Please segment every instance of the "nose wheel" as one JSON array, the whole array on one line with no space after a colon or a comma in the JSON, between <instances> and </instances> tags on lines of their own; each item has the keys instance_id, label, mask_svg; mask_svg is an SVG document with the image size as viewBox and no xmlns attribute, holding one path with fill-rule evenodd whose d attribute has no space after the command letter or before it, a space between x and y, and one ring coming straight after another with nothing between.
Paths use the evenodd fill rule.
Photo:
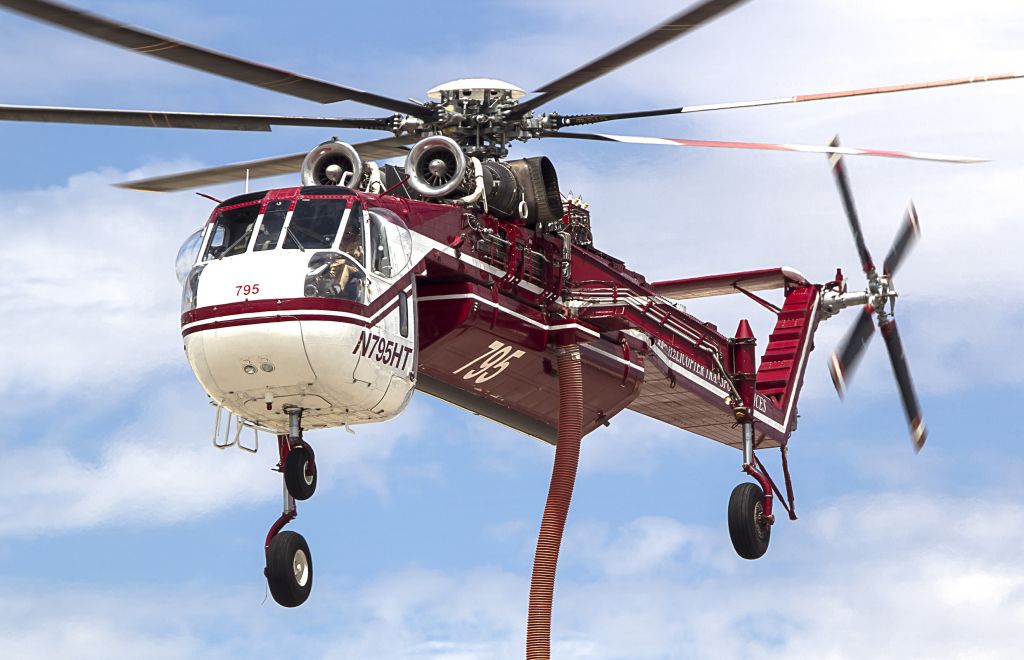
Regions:
<instances>
[{"instance_id":1,"label":"nose wheel","mask_svg":"<svg viewBox=\"0 0 1024 660\"><path fill-rule=\"evenodd\" d=\"M313 581L313 568L311 554L308 544L300 533L280 530L297 516L296 500L307 500L316 489L316 468L312 448L302 440L301 425L301 409L288 409L289 421L289 433L277 436L280 460L276 469L282 473L284 485L283 490L284 501L282 514L268 532L265 544L266 566L264 572L270 592L275 602L285 607L297 607L306 601L311 593Z\"/></svg>"},{"instance_id":2,"label":"nose wheel","mask_svg":"<svg viewBox=\"0 0 1024 660\"><path fill-rule=\"evenodd\" d=\"M288 491L293 498L300 501L309 499L315 491L317 483L317 474L312 449L306 444L298 444L291 447L284 462L283 472L285 484Z\"/></svg>"},{"instance_id":3,"label":"nose wheel","mask_svg":"<svg viewBox=\"0 0 1024 660\"><path fill-rule=\"evenodd\" d=\"M311 556L307 542L300 534L290 531L284 531L275 535L266 549L267 557L266 576L271 594L275 601L285 607L295 607L305 602L311 593L313 576Z\"/></svg>"}]
</instances>

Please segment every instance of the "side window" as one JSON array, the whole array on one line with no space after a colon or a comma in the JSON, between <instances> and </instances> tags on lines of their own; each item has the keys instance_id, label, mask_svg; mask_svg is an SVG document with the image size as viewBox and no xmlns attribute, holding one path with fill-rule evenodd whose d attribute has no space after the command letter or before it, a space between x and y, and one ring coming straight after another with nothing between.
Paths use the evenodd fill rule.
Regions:
<instances>
[{"instance_id":1,"label":"side window","mask_svg":"<svg viewBox=\"0 0 1024 660\"><path fill-rule=\"evenodd\" d=\"M263 219L258 229L253 251L260 251L271 250L277 247L281 233L290 205L290 200L276 200L268 203Z\"/></svg>"},{"instance_id":2,"label":"side window","mask_svg":"<svg viewBox=\"0 0 1024 660\"><path fill-rule=\"evenodd\" d=\"M304 287L304 292L307 297L332 298L365 303L366 279L361 267L353 262L351 257L333 252L317 252L309 259Z\"/></svg>"},{"instance_id":3,"label":"side window","mask_svg":"<svg viewBox=\"0 0 1024 660\"><path fill-rule=\"evenodd\" d=\"M354 258L360 265L365 267L366 263L364 252L363 223L363 216L361 205L356 203L349 214L347 223L344 230L339 246L340 251Z\"/></svg>"},{"instance_id":4,"label":"side window","mask_svg":"<svg viewBox=\"0 0 1024 660\"><path fill-rule=\"evenodd\" d=\"M387 233L384 224L379 218L370 213L370 253L371 267L373 271L385 277L390 278L392 274L391 258L388 246Z\"/></svg>"},{"instance_id":5,"label":"side window","mask_svg":"<svg viewBox=\"0 0 1024 660\"><path fill-rule=\"evenodd\" d=\"M288 249L329 249L337 236L344 211L348 202L344 199L299 199L296 204L286 231L286 236L283 248Z\"/></svg>"},{"instance_id":6,"label":"side window","mask_svg":"<svg viewBox=\"0 0 1024 660\"><path fill-rule=\"evenodd\" d=\"M402 218L392 211L385 208L375 207L368 210L369 222L371 269L382 276L390 279L398 276L411 262L413 247L411 234Z\"/></svg>"},{"instance_id":7,"label":"side window","mask_svg":"<svg viewBox=\"0 0 1024 660\"><path fill-rule=\"evenodd\" d=\"M408 297L405 291L401 291L399 294L399 324L400 332L403 337L408 337L409 333L409 320Z\"/></svg>"},{"instance_id":8,"label":"side window","mask_svg":"<svg viewBox=\"0 0 1024 660\"><path fill-rule=\"evenodd\" d=\"M233 256L245 252L256 220L259 212L259 204L255 203L232 209L222 211L218 214L210 241L203 260Z\"/></svg>"}]
</instances>

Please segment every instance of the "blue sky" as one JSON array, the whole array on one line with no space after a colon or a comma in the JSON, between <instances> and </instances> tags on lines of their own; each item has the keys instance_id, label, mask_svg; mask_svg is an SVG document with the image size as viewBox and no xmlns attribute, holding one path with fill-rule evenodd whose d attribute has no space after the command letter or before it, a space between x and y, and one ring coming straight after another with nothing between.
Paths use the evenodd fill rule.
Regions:
<instances>
[{"instance_id":1,"label":"blue sky","mask_svg":"<svg viewBox=\"0 0 1024 660\"><path fill-rule=\"evenodd\" d=\"M109 183L181 169L303 151L331 135L318 129L280 129L264 134L0 123L0 191L8 237L1 246L4 367L0 382L5 405L0 522L0 645L6 658L264 657L286 653L312 657L469 659L522 657L529 569L550 471L551 448L418 395L400 419L382 425L310 434L321 464L320 487L295 524L312 545L317 582L310 602L292 612L265 598L261 539L279 511L280 485L271 442L256 456L210 448L213 413L181 354L173 258L180 243L206 217L210 204L189 193L161 196L111 189ZM914 457L880 341L871 347L844 404L833 394L824 361L851 321L847 313L821 327L790 452L801 520L776 524L768 556L748 563L733 555L724 519L728 494L741 477L737 452L628 412L586 439L556 590L554 652L557 658L1008 658L1024 643L1024 572L1016 557L1024 516L1015 416L1024 387L1017 329L1021 326L1022 155L1021 80L863 99L704 114L609 125L616 134L823 144L837 131L847 145L985 156L994 162L973 167L851 158L848 166L870 245L878 256L886 250L910 197L918 204L924 235L900 274L899 321L931 433L925 452ZM79 6L230 53L404 99L452 78L486 74L533 89L677 11L673 2L455 2L433 7L251 2L149 4L91 0ZM560 113L611 111L740 100L1011 71L1024 65L1024 13L1012 2L821 3L808 0L755 0L721 20L552 104ZM592 203L596 244L654 279L787 264L822 282L839 266L855 276L857 257L823 156L542 141L515 148L518 155L545 153L554 158L562 183ZM204 111L372 116L378 112L351 103L324 107L165 64L0 12L0 85L5 103ZM744 315L764 339L773 319L751 303L724 299L688 307L729 332ZM239 185L205 191L226 197ZM341 132L351 142L375 136Z\"/></svg>"}]
</instances>

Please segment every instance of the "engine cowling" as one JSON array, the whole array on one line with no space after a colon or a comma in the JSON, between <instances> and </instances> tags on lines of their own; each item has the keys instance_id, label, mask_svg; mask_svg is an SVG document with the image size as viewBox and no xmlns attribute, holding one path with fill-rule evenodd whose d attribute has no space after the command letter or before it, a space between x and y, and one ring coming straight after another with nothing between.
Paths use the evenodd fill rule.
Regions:
<instances>
[{"instance_id":1,"label":"engine cowling","mask_svg":"<svg viewBox=\"0 0 1024 660\"><path fill-rule=\"evenodd\" d=\"M534 157L504 162L492 161L484 162L484 182L489 212L502 219L523 218L529 225L546 228L552 223L561 219L563 210L556 172L552 163L547 157Z\"/></svg>"},{"instance_id":2,"label":"engine cowling","mask_svg":"<svg viewBox=\"0 0 1024 660\"><path fill-rule=\"evenodd\" d=\"M357 188L363 176L363 161L356 149L348 143L332 140L321 144L309 152L303 161L301 168L302 182L304 186L336 185Z\"/></svg>"},{"instance_id":3,"label":"engine cowling","mask_svg":"<svg viewBox=\"0 0 1024 660\"><path fill-rule=\"evenodd\" d=\"M424 138L413 146L406 160L405 171L409 179L408 183L416 193L429 198L445 197L452 194L462 186L467 168L467 159L460 146L452 138L437 135Z\"/></svg>"}]
</instances>

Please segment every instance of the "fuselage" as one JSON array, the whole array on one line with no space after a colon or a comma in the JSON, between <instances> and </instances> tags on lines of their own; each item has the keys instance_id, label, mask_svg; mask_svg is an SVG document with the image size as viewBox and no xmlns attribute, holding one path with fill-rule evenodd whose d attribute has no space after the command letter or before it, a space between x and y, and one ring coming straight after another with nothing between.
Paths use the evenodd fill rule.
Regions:
<instances>
[{"instance_id":1,"label":"fuselage","mask_svg":"<svg viewBox=\"0 0 1024 660\"><path fill-rule=\"evenodd\" d=\"M312 429L388 420L403 411L415 388L545 441L554 442L558 416L557 377L550 347L580 344L585 388L583 431L589 434L627 407L723 443L740 446L733 412L744 376L734 366L735 342L652 290L643 277L590 245L589 218L579 223L570 204L560 230L530 228L522 221L506 221L454 204L354 191L337 185L272 190L233 198L217 206L198 238L184 286L181 323L186 353L196 376L213 401L250 422L279 433L286 431L289 408L302 408L302 427ZM787 314L767 347L773 361L762 363L752 398L760 446L776 446L789 438L795 418L795 402L817 318L818 288L799 278L787 281Z\"/></svg>"}]
</instances>

